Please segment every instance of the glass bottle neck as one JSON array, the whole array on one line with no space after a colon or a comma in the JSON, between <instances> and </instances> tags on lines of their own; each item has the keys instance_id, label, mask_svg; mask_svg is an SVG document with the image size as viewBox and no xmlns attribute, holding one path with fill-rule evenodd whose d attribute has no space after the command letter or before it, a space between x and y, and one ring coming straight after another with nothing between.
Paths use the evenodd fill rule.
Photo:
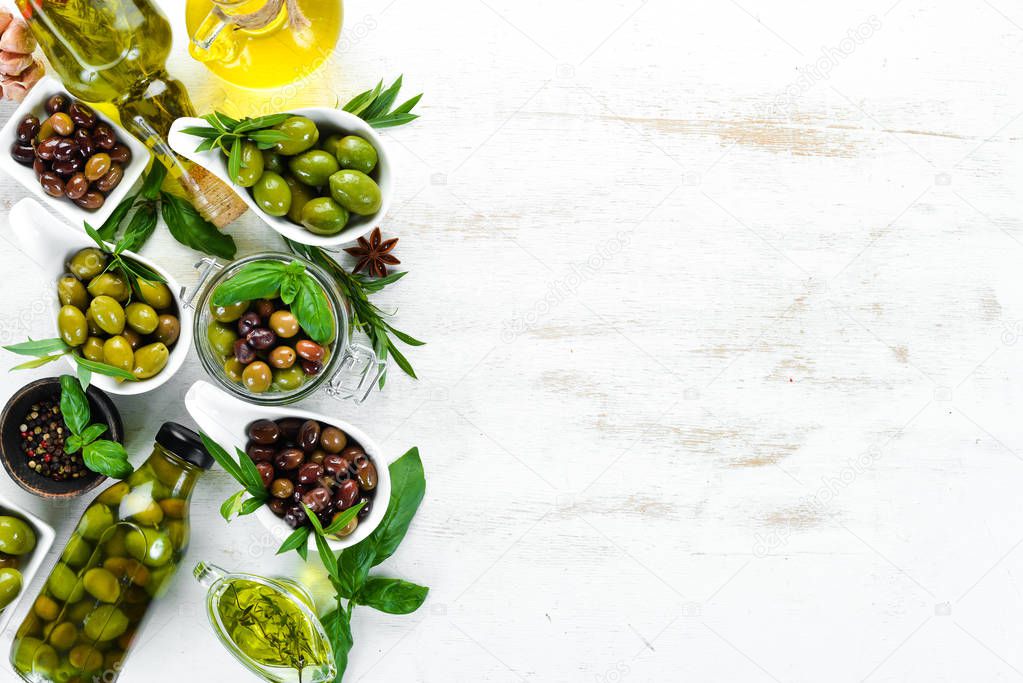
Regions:
<instances>
[{"instance_id":1,"label":"glass bottle neck","mask_svg":"<svg viewBox=\"0 0 1023 683\"><path fill-rule=\"evenodd\" d=\"M176 498L189 499L191 495L197 480L204 470L184 460L159 444L156 444L152 453L143 466L143 469L149 469L157 479L171 490L171 494Z\"/></svg>"}]
</instances>

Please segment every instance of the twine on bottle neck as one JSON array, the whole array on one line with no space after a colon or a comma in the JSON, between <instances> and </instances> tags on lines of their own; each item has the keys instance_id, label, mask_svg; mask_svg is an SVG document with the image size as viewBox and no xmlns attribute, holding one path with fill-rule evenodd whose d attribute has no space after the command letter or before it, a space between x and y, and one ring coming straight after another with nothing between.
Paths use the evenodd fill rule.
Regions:
<instances>
[{"instance_id":1,"label":"twine on bottle neck","mask_svg":"<svg viewBox=\"0 0 1023 683\"><path fill-rule=\"evenodd\" d=\"M256 30L264 28L277 18L282 8L286 3L288 16L288 26L294 31L302 31L311 27L311 22L301 10L298 4L298 0L268 0L262 8L252 13L236 15L227 15L219 6L214 9L214 13L223 21L233 24L241 29Z\"/></svg>"}]
</instances>

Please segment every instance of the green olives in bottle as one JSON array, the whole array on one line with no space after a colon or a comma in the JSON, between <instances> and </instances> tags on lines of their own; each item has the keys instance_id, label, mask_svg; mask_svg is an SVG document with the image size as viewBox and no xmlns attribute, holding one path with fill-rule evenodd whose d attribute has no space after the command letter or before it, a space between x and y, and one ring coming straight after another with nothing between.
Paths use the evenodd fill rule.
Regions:
<instances>
[{"instance_id":1,"label":"green olives in bottle","mask_svg":"<svg viewBox=\"0 0 1023 683\"><path fill-rule=\"evenodd\" d=\"M290 190L282 175L266 170L253 187L253 197L260 209L266 214L277 217L286 215L291 206L292 198Z\"/></svg>"},{"instance_id":2,"label":"green olives in bottle","mask_svg":"<svg viewBox=\"0 0 1023 683\"><path fill-rule=\"evenodd\" d=\"M75 306L66 305L61 307L58 316L58 328L61 338L68 346L77 347L84 344L89 335L89 329L85 314Z\"/></svg>"},{"instance_id":3,"label":"green olives in bottle","mask_svg":"<svg viewBox=\"0 0 1023 683\"><path fill-rule=\"evenodd\" d=\"M132 372L137 379L147 379L154 376L164 369L169 359L169 349L162 343L156 342L142 347L135 352L134 359L134 366Z\"/></svg>"},{"instance_id":4,"label":"green olives in bottle","mask_svg":"<svg viewBox=\"0 0 1023 683\"><path fill-rule=\"evenodd\" d=\"M126 318L127 325L140 334L145 335L151 334L156 330L158 323L158 315L155 308L146 303L132 302L124 309Z\"/></svg>"},{"instance_id":5,"label":"green olives in bottle","mask_svg":"<svg viewBox=\"0 0 1023 683\"><path fill-rule=\"evenodd\" d=\"M333 235L342 231L349 221L349 213L344 207L329 197L318 197L307 202L304 206L301 213L301 225L310 232L320 235Z\"/></svg>"},{"instance_id":6,"label":"green olives in bottle","mask_svg":"<svg viewBox=\"0 0 1023 683\"><path fill-rule=\"evenodd\" d=\"M377 150L365 139L354 135L350 135L342 138L337 142L333 150L341 168L358 170L365 174L371 173L376 167L378 160Z\"/></svg>"},{"instance_id":7,"label":"green olives in bottle","mask_svg":"<svg viewBox=\"0 0 1023 683\"><path fill-rule=\"evenodd\" d=\"M331 175L337 172L340 168L337 160L334 156L323 150L309 150L289 160L289 168L294 178L304 184L313 187L323 186L327 183Z\"/></svg>"},{"instance_id":8,"label":"green olives in bottle","mask_svg":"<svg viewBox=\"0 0 1023 683\"><path fill-rule=\"evenodd\" d=\"M79 279L71 274L65 274L59 278L57 283L58 299L62 305L71 305L82 310L87 308L89 301L89 296L85 287Z\"/></svg>"},{"instance_id":9,"label":"green olives in bottle","mask_svg":"<svg viewBox=\"0 0 1023 683\"><path fill-rule=\"evenodd\" d=\"M329 180L330 193L334 200L350 212L360 215L370 215L379 211L382 203L382 195L379 187L374 180L361 171L350 169L343 169L332 175Z\"/></svg>"},{"instance_id":10,"label":"green olives in bottle","mask_svg":"<svg viewBox=\"0 0 1023 683\"><path fill-rule=\"evenodd\" d=\"M99 275L106 267L108 257L104 252L95 247L89 247L76 252L71 258L68 263L68 270L81 280L89 280Z\"/></svg>"},{"instance_id":11,"label":"green olives in bottle","mask_svg":"<svg viewBox=\"0 0 1023 683\"><path fill-rule=\"evenodd\" d=\"M319 138L319 131L315 123L307 117L301 116L292 116L273 128L285 134L287 138L276 143L275 150L281 154L291 156L299 154L315 146Z\"/></svg>"},{"instance_id":12,"label":"green olives in bottle","mask_svg":"<svg viewBox=\"0 0 1023 683\"><path fill-rule=\"evenodd\" d=\"M95 297L100 296L108 296L121 303L128 301L131 293L130 287L123 277L117 273L107 272L99 275L91 280L87 286L87 290L91 296Z\"/></svg>"},{"instance_id":13,"label":"green olives in bottle","mask_svg":"<svg viewBox=\"0 0 1023 683\"><path fill-rule=\"evenodd\" d=\"M246 140L241 142L241 163L237 176L235 180L236 184L242 187L252 187L260 178L264 171L264 158L262 152L254 142Z\"/></svg>"},{"instance_id":14,"label":"green olives in bottle","mask_svg":"<svg viewBox=\"0 0 1023 683\"><path fill-rule=\"evenodd\" d=\"M102 295L94 298L90 304L89 309L97 325L106 333L112 335L119 335L125 328L125 311L119 302L110 296Z\"/></svg>"}]
</instances>

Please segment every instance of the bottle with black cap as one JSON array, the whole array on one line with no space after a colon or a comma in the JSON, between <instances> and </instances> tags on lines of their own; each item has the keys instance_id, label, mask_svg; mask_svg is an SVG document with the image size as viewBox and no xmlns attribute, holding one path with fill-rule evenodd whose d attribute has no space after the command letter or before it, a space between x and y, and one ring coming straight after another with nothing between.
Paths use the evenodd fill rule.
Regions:
<instances>
[{"instance_id":1,"label":"bottle with black cap","mask_svg":"<svg viewBox=\"0 0 1023 683\"><path fill-rule=\"evenodd\" d=\"M168 422L160 427L151 457L125 480L106 488L85 510L68 543L15 636L10 660L21 677L33 683L94 679L115 680L139 632L150 603L164 594L186 551L189 537L188 507L196 480L214 462L195 432L179 424Z\"/></svg>"}]
</instances>

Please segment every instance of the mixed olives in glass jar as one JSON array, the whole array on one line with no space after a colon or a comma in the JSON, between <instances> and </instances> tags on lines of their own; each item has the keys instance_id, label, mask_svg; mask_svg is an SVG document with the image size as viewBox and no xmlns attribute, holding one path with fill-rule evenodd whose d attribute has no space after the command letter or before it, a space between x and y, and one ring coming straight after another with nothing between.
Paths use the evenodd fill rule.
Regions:
<instances>
[{"instance_id":1,"label":"mixed olives in glass jar","mask_svg":"<svg viewBox=\"0 0 1023 683\"><path fill-rule=\"evenodd\" d=\"M177 306L171 291L165 283L147 281L140 278L131 282L121 270L110 268L110 256L98 248L91 247L77 251L67 263L67 272L57 280L57 293L60 305L57 322L60 338L83 357L130 372L138 380L150 379L160 373L167 364L170 352L178 341L181 328Z\"/></svg>"},{"instance_id":2,"label":"mixed olives in glass jar","mask_svg":"<svg viewBox=\"0 0 1023 683\"><path fill-rule=\"evenodd\" d=\"M340 538L349 536L370 513L375 497L378 480L377 466L361 445L342 429L316 420L288 417L275 420L261 419L249 424L246 431L247 438L246 453L255 464L271 496L267 504L271 511L293 528L310 525L304 505L314 512L323 526L329 526L337 515L361 502L363 506L356 517L336 535Z\"/></svg>"},{"instance_id":3,"label":"mixed olives in glass jar","mask_svg":"<svg viewBox=\"0 0 1023 683\"><path fill-rule=\"evenodd\" d=\"M315 122L304 116L292 116L273 128L287 136L271 149L262 151L251 141L243 142L241 150L241 164L236 183L249 189L256 203L265 214L276 217L283 217L317 235L329 236L342 232L353 215L362 216L375 214L382 206L382 195L378 183L378 153L371 143L359 136L336 133L322 135Z\"/></svg>"},{"instance_id":4,"label":"mixed olives in glass jar","mask_svg":"<svg viewBox=\"0 0 1023 683\"><path fill-rule=\"evenodd\" d=\"M330 348L314 341L306 334L292 310L278 298L239 302L224 306L209 304L211 319L207 329L209 347L222 363L223 372L227 379L241 386L250 393L291 392L300 388L307 382L321 374L330 355Z\"/></svg>"}]
</instances>

